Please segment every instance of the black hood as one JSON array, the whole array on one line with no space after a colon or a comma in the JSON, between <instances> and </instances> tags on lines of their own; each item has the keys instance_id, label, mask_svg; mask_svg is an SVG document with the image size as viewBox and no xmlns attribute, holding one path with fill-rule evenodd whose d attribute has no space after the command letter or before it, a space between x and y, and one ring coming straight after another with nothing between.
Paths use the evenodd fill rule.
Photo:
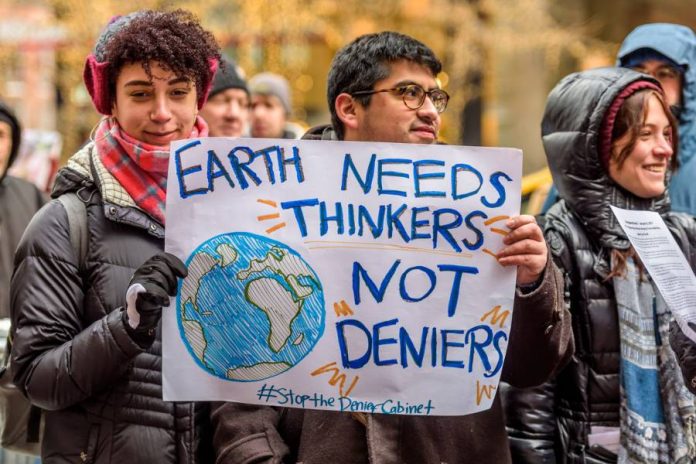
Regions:
<instances>
[{"instance_id":1,"label":"black hood","mask_svg":"<svg viewBox=\"0 0 696 464\"><path fill-rule=\"evenodd\" d=\"M560 196L586 227L588 234L601 245L609 248L626 249L631 245L611 212L610 205L626 209L656 211L661 214L669 212L670 208L667 191L661 196L651 199L642 199L619 187L609 176L600 159L599 152L599 136L604 114L618 94L631 83L642 80L648 81L659 86L656 80L646 75L622 68L602 68L572 74L564 78L549 94L542 124L543 143L551 173Z\"/></svg>"},{"instance_id":2,"label":"black hood","mask_svg":"<svg viewBox=\"0 0 696 464\"><path fill-rule=\"evenodd\" d=\"M335 131L331 125L321 125L310 128L300 139L307 140L338 140Z\"/></svg>"},{"instance_id":3,"label":"black hood","mask_svg":"<svg viewBox=\"0 0 696 464\"><path fill-rule=\"evenodd\" d=\"M16 158L18 153L21 139L21 127L17 118L11 108L1 101L0 102L0 121L6 122L10 124L12 131L12 144L7 167L4 172L0 176L0 184L5 177L10 167Z\"/></svg>"}]
</instances>

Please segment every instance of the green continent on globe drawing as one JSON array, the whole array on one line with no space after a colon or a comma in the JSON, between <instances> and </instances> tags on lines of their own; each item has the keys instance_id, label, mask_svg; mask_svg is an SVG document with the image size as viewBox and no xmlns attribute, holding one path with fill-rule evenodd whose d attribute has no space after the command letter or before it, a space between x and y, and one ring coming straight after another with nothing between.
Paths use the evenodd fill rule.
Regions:
<instances>
[{"instance_id":1,"label":"green continent on globe drawing","mask_svg":"<svg viewBox=\"0 0 696 464\"><path fill-rule=\"evenodd\" d=\"M312 287L302 285L297 278L301 276L312 278L312 272L308 269L303 261L279 248L273 247L263 260L252 259L248 269L241 271L236 275L238 279L244 281L248 279L252 273L261 273L266 270L281 276L293 291L288 291L275 279L260 277L247 283L245 290L245 297L248 302L265 313L270 325L270 332L268 338L268 345L276 354L284 347L291 335L291 329L292 323L302 309L304 299L310 296L313 291Z\"/></svg>"},{"instance_id":2,"label":"green continent on globe drawing","mask_svg":"<svg viewBox=\"0 0 696 464\"><path fill-rule=\"evenodd\" d=\"M243 297L249 307L262 312L268 322L267 346L274 353L279 353L287 346L300 346L305 340L305 334L300 331L293 336L293 323L302 312L306 301L315 291L312 284L321 290L321 286L314 273L301 258L278 246L274 245L267 249L263 258L251 258L247 267L237 271L233 277L243 285ZM199 361L211 371L216 372L206 361L206 350L209 346L205 325L197 320L205 321L214 314L210 309L199 305L201 282L210 273L237 264L241 253L232 245L224 243L217 246L214 254L201 250L193 255L188 265L189 274L182 284L180 292L180 322L189 347ZM294 365L287 362L267 360L256 362L252 361L229 367L223 374L227 379L246 381L262 379L285 371ZM190 305L198 315L187 314L186 304Z\"/></svg>"}]
</instances>

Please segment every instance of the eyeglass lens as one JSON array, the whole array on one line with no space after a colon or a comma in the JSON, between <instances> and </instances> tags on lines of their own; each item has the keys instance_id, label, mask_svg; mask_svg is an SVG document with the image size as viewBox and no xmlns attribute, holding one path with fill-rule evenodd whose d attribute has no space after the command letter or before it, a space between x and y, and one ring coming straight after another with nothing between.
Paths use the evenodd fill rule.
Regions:
<instances>
[{"instance_id":1,"label":"eyeglass lens","mask_svg":"<svg viewBox=\"0 0 696 464\"><path fill-rule=\"evenodd\" d=\"M404 104L410 109L419 109L424 103L426 95L429 95L437 112L442 113L446 108L448 101L448 96L442 89L433 89L427 92L421 87L415 84L403 87L402 94Z\"/></svg>"}]
</instances>

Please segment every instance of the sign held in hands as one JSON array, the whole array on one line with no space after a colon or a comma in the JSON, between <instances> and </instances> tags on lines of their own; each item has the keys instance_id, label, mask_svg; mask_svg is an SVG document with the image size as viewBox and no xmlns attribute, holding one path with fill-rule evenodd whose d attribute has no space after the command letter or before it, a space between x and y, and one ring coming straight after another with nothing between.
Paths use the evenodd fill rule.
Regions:
<instances>
[{"instance_id":1,"label":"sign held in hands","mask_svg":"<svg viewBox=\"0 0 696 464\"><path fill-rule=\"evenodd\" d=\"M515 288L515 269L501 267L495 256L507 231L505 221L520 212L521 151L512 149L494 149L433 145L253 139L206 138L180 141L172 144L168 183L166 250L184 259L190 271L164 318L164 400L188 401L225 400L257 404L348 411L428 415L461 415L485 410L492 404L505 357Z\"/></svg>"}]
</instances>

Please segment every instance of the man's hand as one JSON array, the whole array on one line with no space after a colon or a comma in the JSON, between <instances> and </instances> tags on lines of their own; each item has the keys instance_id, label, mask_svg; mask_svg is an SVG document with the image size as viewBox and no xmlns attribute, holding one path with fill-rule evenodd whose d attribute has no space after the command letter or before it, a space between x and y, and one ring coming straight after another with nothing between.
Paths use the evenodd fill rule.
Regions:
<instances>
[{"instance_id":1,"label":"man's hand","mask_svg":"<svg viewBox=\"0 0 696 464\"><path fill-rule=\"evenodd\" d=\"M510 218L505 225L511 230L502 242L506 245L497 255L499 263L504 266L518 266L517 285L530 285L537 281L545 269L548 257L547 246L541 229L532 215L521 215Z\"/></svg>"}]
</instances>

